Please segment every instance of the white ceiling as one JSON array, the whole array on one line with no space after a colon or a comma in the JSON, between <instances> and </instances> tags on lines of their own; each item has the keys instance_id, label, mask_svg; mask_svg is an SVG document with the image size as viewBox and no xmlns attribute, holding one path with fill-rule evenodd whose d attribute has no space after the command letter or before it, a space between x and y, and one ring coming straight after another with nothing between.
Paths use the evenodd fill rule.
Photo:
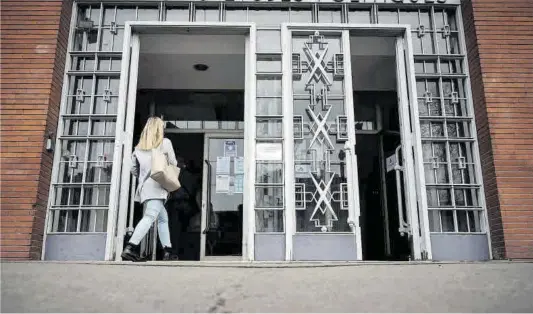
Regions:
<instances>
[{"instance_id":1,"label":"white ceiling","mask_svg":"<svg viewBox=\"0 0 533 314\"><path fill-rule=\"evenodd\" d=\"M203 90L219 90L244 89L245 63L244 65L245 37L237 35L142 35L138 85L139 89L180 89ZM395 47L394 38L378 37L353 37L351 41L353 84L354 90L392 90L396 89L395 66ZM193 69L193 65L199 63L209 65L208 71L200 72Z\"/></svg>"}]
</instances>

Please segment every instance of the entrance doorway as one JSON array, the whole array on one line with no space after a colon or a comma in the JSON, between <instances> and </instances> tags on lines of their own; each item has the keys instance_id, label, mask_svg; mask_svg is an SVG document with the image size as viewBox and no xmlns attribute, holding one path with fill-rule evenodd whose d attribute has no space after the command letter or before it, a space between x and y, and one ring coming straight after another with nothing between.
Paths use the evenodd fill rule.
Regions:
<instances>
[{"instance_id":1,"label":"entrance doorway","mask_svg":"<svg viewBox=\"0 0 533 314\"><path fill-rule=\"evenodd\" d=\"M172 143L180 168L198 178L199 191L192 196L185 189L183 193L175 193L179 199L170 199L166 205L169 218L169 228L173 250L180 260L200 260L211 257L233 257L242 258L243 249L244 140L244 129L246 44L247 36L243 34L192 34L186 33L138 35L139 49L132 146L136 143L146 121L151 116L161 117L165 122L165 135ZM158 240L155 224L140 245L140 255L148 260L160 260L163 252ZM142 216L142 206L133 203L130 197L127 224L130 232ZM135 184L131 184L130 193L134 190Z\"/></svg>"},{"instance_id":2,"label":"entrance doorway","mask_svg":"<svg viewBox=\"0 0 533 314\"><path fill-rule=\"evenodd\" d=\"M361 216L360 217L363 259L368 260L408 260L410 256L410 244L407 232L401 232L398 228L401 218L407 216L402 211L406 208L402 173L396 173L394 165L387 164L387 160L396 160L396 155L401 154L402 140L400 130L396 57L396 37L375 37L354 36L350 38L354 111L355 115L356 151L358 158L358 174ZM400 183L398 195L397 176Z\"/></svg>"}]
</instances>

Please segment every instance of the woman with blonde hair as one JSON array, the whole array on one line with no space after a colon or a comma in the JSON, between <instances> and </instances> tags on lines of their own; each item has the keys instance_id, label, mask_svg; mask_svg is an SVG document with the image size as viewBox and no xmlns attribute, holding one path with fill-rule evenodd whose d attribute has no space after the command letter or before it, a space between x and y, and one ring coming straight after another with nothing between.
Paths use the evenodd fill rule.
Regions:
<instances>
[{"instance_id":1,"label":"woman with blonde hair","mask_svg":"<svg viewBox=\"0 0 533 314\"><path fill-rule=\"evenodd\" d=\"M165 252L163 260L169 260L171 257L171 246L168 221L168 214L165 207L165 202L169 193L162 186L154 180L150 178L152 153L152 149L159 149L162 153L166 155L168 162L173 165L177 165L177 161L171 141L164 137L164 121L157 117L150 117L143 130L139 141L132 155L132 166L131 171L133 175L139 178L139 181L135 196L135 201L144 205L144 216L135 228L133 234L130 239L121 256L123 260L136 261L140 259L137 248L140 242L145 236L156 219L158 220L158 231L160 240Z\"/></svg>"}]
</instances>

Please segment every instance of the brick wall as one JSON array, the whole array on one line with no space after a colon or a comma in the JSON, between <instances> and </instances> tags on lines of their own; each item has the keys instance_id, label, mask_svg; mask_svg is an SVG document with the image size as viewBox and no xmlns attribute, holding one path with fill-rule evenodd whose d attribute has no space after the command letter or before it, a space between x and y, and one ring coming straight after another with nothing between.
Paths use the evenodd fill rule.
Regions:
<instances>
[{"instance_id":1,"label":"brick wall","mask_svg":"<svg viewBox=\"0 0 533 314\"><path fill-rule=\"evenodd\" d=\"M0 123L1 127L0 160L0 183L1 197L0 201L1 229L0 257L4 259L40 259L53 155L45 150L45 137L50 133L55 135L57 125L72 4L70 0L42 0L38 1L16 0L1 0L1 96Z\"/></svg>"},{"instance_id":2,"label":"brick wall","mask_svg":"<svg viewBox=\"0 0 533 314\"><path fill-rule=\"evenodd\" d=\"M533 258L533 0L468 0L463 2L464 23L469 56L477 124L492 239L494 258Z\"/></svg>"}]
</instances>

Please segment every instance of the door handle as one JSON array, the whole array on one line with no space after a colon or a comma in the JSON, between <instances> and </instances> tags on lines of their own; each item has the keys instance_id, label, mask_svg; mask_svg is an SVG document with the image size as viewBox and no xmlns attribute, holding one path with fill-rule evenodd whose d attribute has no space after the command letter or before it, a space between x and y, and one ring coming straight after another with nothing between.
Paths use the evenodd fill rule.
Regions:
<instances>
[{"instance_id":1,"label":"door handle","mask_svg":"<svg viewBox=\"0 0 533 314\"><path fill-rule=\"evenodd\" d=\"M395 176L397 196L397 202L399 218L399 231L401 236L408 235L410 234L410 225L406 221L404 217L403 210L403 202L401 184L401 173L404 169L400 162L400 157L399 153L401 149L401 144L395 149L395 155L396 159L394 168L395 172Z\"/></svg>"}]
</instances>

